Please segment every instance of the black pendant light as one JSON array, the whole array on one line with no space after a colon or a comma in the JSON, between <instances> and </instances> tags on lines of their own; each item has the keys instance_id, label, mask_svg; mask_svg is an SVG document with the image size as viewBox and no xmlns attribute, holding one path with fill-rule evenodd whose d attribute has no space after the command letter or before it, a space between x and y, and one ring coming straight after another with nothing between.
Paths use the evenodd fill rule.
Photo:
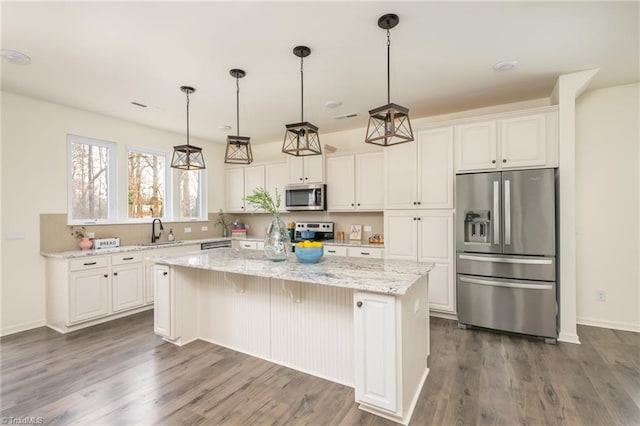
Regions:
<instances>
[{"instance_id":1,"label":"black pendant light","mask_svg":"<svg viewBox=\"0 0 640 426\"><path fill-rule=\"evenodd\" d=\"M198 147L189 144L189 95L195 92L194 87L185 86L181 86L180 90L186 94L187 101L186 105L187 117L187 143L183 145L174 146L174 153L172 158L171 167L184 170L196 170L205 169L204 159L202 153L202 149Z\"/></svg>"},{"instance_id":2,"label":"black pendant light","mask_svg":"<svg viewBox=\"0 0 640 426\"><path fill-rule=\"evenodd\" d=\"M237 124L236 128L237 132L236 136L228 135L224 162L232 164L251 164L253 160L251 147L250 144L250 137L239 136L239 79L246 76L246 71L239 69L231 69L230 73L236 80L236 104Z\"/></svg>"},{"instance_id":3,"label":"black pendant light","mask_svg":"<svg viewBox=\"0 0 640 426\"><path fill-rule=\"evenodd\" d=\"M390 102L390 29L395 27L399 22L399 17L394 14L386 14L378 19L378 26L383 29L387 30L387 104L373 109L369 111L370 116L367 129L365 142L385 146L389 146L414 140L410 121L408 114L410 109Z\"/></svg>"},{"instance_id":4,"label":"black pendant light","mask_svg":"<svg viewBox=\"0 0 640 426\"><path fill-rule=\"evenodd\" d=\"M304 122L304 85L303 62L303 58L309 56L311 52L310 48L306 46L296 46L293 50L294 55L300 58L301 86L301 119L299 123L287 124L283 145L282 152L295 156L322 155L318 132L318 127L308 122Z\"/></svg>"}]
</instances>

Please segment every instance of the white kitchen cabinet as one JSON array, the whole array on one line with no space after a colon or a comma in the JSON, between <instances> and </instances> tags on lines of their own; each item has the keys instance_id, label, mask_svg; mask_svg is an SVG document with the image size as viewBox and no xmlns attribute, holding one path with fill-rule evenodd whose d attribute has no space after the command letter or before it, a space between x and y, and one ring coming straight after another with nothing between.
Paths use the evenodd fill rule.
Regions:
<instances>
[{"instance_id":1,"label":"white kitchen cabinet","mask_svg":"<svg viewBox=\"0 0 640 426\"><path fill-rule=\"evenodd\" d=\"M382 171L383 159L382 152L369 153L343 156L330 157L326 159L327 179L327 210L332 211L379 211L383 209L384 199L382 191L383 186L383 176Z\"/></svg>"},{"instance_id":2,"label":"white kitchen cabinet","mask_svg":"<svg viewBox=\"0 0 640 426\"><path fill-rule=\"evenodd\" d=\"M455 292L454 267L454 215L452 211L427 210L387 210L384 217L385 227L385 258L392 259L400 259L425 262L431 262L436 264L435 270L429 275L430 307L435 310L450 314L455 313L455 303L454 296Z\"/></svg>"},{"instance_id":3,"label":"white kitchen cabinet","mask_svg":"<svg viewBox=\"0 0 640 426\"><path fill-rule=\"evenodd\" d=\"M232 213L243 213L252 211L249 206L245 203L244 198L252 193L254 189L261 187L265 187L265 165L254 165L252 166L232 167L225 169L225 179L226 183L225 188L226 211Z\"/></svg>"},{"instance_id":4,"label":"white kitchen cabinet","mask_svg":"<svg viewBox=\"0 0 640 426\"><path fill-rule=\"evenodd\" d=\"M319 183L324 183L324 155L313 155L311 156L303 156L299 157L293 156L288 156L287 161L289 173L289 184L296 184Z\"/></svg>"},{"instance_id":5,"label":"white kitchen cabinet","mask_svg":"<svg viewBox=\"0 0 640 426\"><path fill-rule=\"evenodd\" d=\"M154 311L154 330L157 335L168 338L173 336L171 309L172 311L171 301L173 298L171 294L172 291L170 275L170 267L163 265L153 265L152 270L155 291L154 298L155 302Z\"/></svg>"},{"instance_id":6,"label":"white kitchen cabinet","mask_svg":"<svg viewBox=\"0 0 640 426\"><path fill-rule=\"evenodd\" d=\"M69 307L68 320L65 325L70 325L106 316L110 313L109 292L109 271L107 267L95 269L91 268L70 273L69 278L69 283L68 299Z\"/></svg>"},{"instance_id":7,"label":"white kitchen cabinet","mask_svg":"<svg viewBox=\"0 0 640 426\"><path fill-rule=\"evenodd\" d=\"M354 311L355 347L355 398L357 402L368 404L392 412L396 412L398 407L398 384L396 354L397 343L396 334L396 301L395 296L364 292L354 292L354 303L356 307Z\"/></svg>"},{"instance_id":8,"label":"white kitchen cabinet","mask_svg":"<svg viewBox=\"0 0 640 426\"><path fill-rule=\"evenodd\" d=\"M453 208L453 128L451 126L424 130L417 132L416 142L398 145L384 151L384 174L385 178L384 193L384 203L385 209L424 209L428 208L449 209Z\"/></svg>"},{"instance_id":9,"label":"white kitchen cabinet","mask_svg":"<svg viewBox=\"0 0 640 426\"><path fill-rule=\"evenodd\" d=\"M353 247L347 247L347 255L350 257L373 258L378 259L382 259L384 256L384 250L383 248L363 246L355 246Z\"/></svg>"},{"instance_id":10,"label":"white kitchen cabinet","mask_svg":"<svg viewBox=\"0 0 640 426\"><path fill-rule=\"evenodd\" d=\"M141 254L144 259L145 293L145 304L150 304L154 302L154 277L153 268L154 264L150 259L157 257L176 255L200 250L200 243L194 244L182 244L170 247L156 248L142 251Z\"/></svg>"},{"instance_id":11,"label":"white kitchen cabinet","mask_svg":"<svg viewBox=\"0 0 640 426\"><path fill-rule=\"evenodd\" d=\"M551 107L528 112L507 113L494 116L488 120L463 124L455 126L456 172L488 171L510 169L522 169L544 167L558 167L558 125L557 108Z\"/></svg>"},{"instance_id":12,"label":"white kitchen cabinet","mask_svg":"<svg viewBox=\"0 0 640 426\"><path fill-rule=\"evenodd\" d=\"M285 198L285 188L288 183L288 168L286 162L281 162L277 163L265 164L265 188L274 198L276 194L276 190L280 197L281 201L281 205L279 211L286 212L284 196Z\"/></svg>"},{"instance_id":13,"label":"white kitchen cabinet","mask_svg":"<svg viewBox=\"0 0 640 426\"><path fill-rule=\"evenodd\" d=\"M324 256L347 256L347 248L346 246L334 245L329 245L325 244L324 247Z\"/></svg>"},{"instance_id":14,"label":"white kitchen cabinet","mask_svg":"<svg viewBox=\"0 0 640 426\"><path fill-rule=\"evenodd\" d=\"M265 165L256 165L254 166L248 166L244 167L244 193L243 197L246 197L252 194L254 190L260 187L265 188ZM251 207L245 203L244 210L247 211L252 211Z\"/></svg>"},{"instance_id":15,"label":"white kitchen cabinet","mask_svg":"<svg viewBox=\"0 0 640 426\"><path fill-rule=\"evenodd\" d=\"M144 268L141 253L124 253L111 255L112 273L112 308L113 312L118 312L142 306L145 304L145 291Z\"/></svg>"}]
</instances>

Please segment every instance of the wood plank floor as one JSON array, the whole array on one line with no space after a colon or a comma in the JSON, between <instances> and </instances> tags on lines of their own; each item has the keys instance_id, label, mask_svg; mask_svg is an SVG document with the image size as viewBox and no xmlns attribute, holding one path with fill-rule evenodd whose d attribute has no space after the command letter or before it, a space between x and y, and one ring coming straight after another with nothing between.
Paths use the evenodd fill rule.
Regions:
<instances>
[{"instance_id":1,"label":"wood plank floor","mask_svg":"<svg viewBox=\"0 0 640 426\"><path fill-rule=\"evenodd\" d=\"M153 334L153 317L151 311L64 335L43 327L0 339L2 423L12 422L10 418L41 417L45 424L117 425L138 424L196 425L201 424L257 425L268 424L353 425L389 425L393 423L358 410L354 401L353 389L207 343L198 341L181 348L164 342ZM455 321L432 318L431 371L410 424L419 425L640 425L640 334L583 326L578 327L582 345L565 344L549 345L534 339L479 330L459 330Z\"/></svg>"}]
</instances>

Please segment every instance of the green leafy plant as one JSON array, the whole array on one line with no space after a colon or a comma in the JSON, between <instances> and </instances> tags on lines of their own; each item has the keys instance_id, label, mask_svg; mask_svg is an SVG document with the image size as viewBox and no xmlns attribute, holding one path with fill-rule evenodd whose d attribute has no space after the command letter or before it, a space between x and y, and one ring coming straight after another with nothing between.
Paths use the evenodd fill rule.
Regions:
<instances>
[{"instance_id":1,"label":"green leafy plant","mask_svg":"<svg viewBox=\"0 0 640 426\"><path fill-rule=\"evenodd\" d=\"M271 195L264 187L259 187L254 190L252 194L244 198L244 201L250 205L256 210L262 210L269 213L274 215L277 214L281 204L280 195L276 187L275 192L275 200Z\"/></svg>"},{"instance_id":2,"label":"green leafy plant","mask_svg":"<svg viewBox=\"0 0 640 426\"><path fill-rule=\"evenodd\" d=\"M227 219L222 209L220 209L218 214L219 218L215 221L214 226L216 226L220 225L225 228L226 228L231 224L230 219Z\"/></svg>"},{"instance_id":3,"label":"green leafy plant","mask_svg":"<svg viewBox=\"0 0 640 426\"><path fill-rule=\"evenodd\" d=\"M85 227L83 226L74 226L70 227L71 231L71 235L75 237L77 239L82 239L86 237L87 236L87 232Z\"/></svg>"}]
</instances>

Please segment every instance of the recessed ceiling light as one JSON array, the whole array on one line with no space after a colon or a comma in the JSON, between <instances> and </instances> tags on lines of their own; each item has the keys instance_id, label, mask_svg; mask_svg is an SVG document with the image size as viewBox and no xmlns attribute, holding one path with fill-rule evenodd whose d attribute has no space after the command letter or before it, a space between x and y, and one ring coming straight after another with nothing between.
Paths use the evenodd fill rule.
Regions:
<instances>
[{"instance_id":1,"label":"recessed ceiling light","mask_svg":"<svg viewBox=\"0 0 640 426\"><path fill-rule=\"evenodd\" d=\"M137 102L133 101L131 103L132 105L137 106L143 108L147 108L147 105Z\"/></svg>"},{"instance_id":2,"label":"recessed ceiling light","mask_svg":"<svg viewBox=\"0 0 640 426\"><path fill-rule=\"evenodd\" d=\"M508 71L513 69L518 64L518 60L513 60L509 61L500 61L496 63L492 66L495 71Z\"/></svg>"},{"instance_id":3,"label":"recessed ceiling light","mask_svg":"<svg viewBox=\"0 0 640 426\"><path fill-rule=\"evenodd\" d=\"M335 108L343 104L341 101L331 100L325 102L325 106L328 108Z\"/></svg>"},{"instance_id":4,"label":"recessed ceiling light","mask_svg":"<svg viewBox=\"0 0 640 426\"><path fill-rule=\"evenodd\" d=\"M217 127L219 128L217 129L226 131L232 129L232 126L228 125L221 125Z\"/></svg>"},{"instance_id":5,"label":"recessed ceiling light","mask_svg":"<svg viewBox=\"0 0 640 426\"><path fill-rule=\"evenodd\" d=\"M351 118L359 116L357 112L351 112L353 113L342 114L344 115L335 116L334 119L338 120L343 119Z\"/></svg>"},{"instance_id":6,"label":"recessed ceiling light","mask_svg":"<svg viewBox=\"0 0 640 426\"><path fill-rule=\"evenodd\" d=\"M20 52L9 50L3 49L0 50L0 54L3 58L7 59L12 62L23 65L30 64L32 58Z\"/></svg>"}]
</instances>

